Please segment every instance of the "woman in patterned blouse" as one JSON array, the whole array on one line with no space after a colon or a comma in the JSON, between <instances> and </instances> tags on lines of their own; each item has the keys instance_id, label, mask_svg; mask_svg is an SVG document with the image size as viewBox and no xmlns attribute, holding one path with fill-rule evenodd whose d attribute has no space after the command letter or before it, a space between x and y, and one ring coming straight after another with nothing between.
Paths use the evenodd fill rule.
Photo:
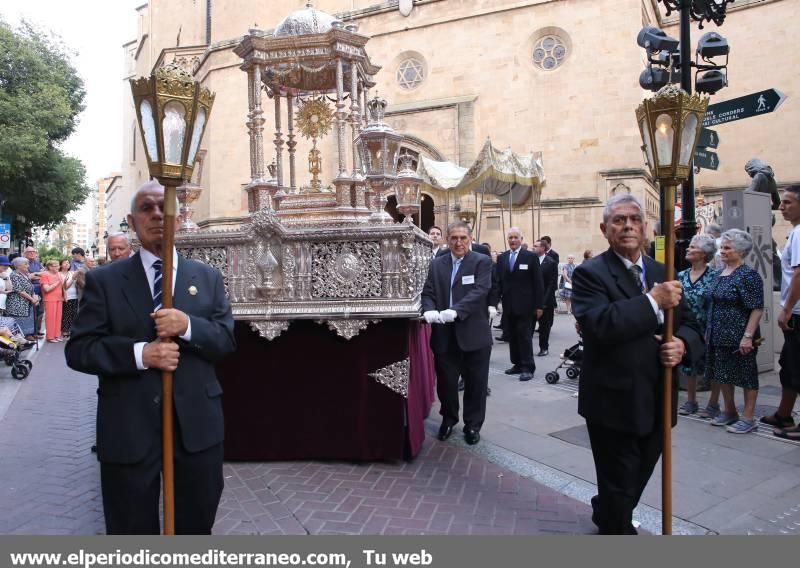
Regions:
<instances>
[{"instance_id":1,"label":"woman in patterned blouse","mask_svg":"<svg viewBox=\"0 0 800 568\"><path fill-rule=\"evenodd\" d=\"M706 293L711 283L719 273L708 265L713 260L717 250L714 237L702 234L693 237L687 250L685 259L691 263L691 268L682 271L678 274L678 278L682 285L685 298L703 332L705 333L707 320ZM698 412L698 405L696 397L698 378L702 378L704 374L704 361L699 361L695 367L680 366L681 373L686 377L687 401L682 404L677 412L682 415L690 415ZM719 385L715 383L716 394L712 392L712 398L718 397ZM706 407L705 414L710 411Z\"/></svg>"},{"instance_id":2,"label":"woman in patterned blouse","mask_svg":"<svg viewBox=\"0 0 800 568\"><path fill-rule=\"evenodd\" d=\"M719 384L725 405L724 410L710 422L715 426L727 426L727 431L736 434L745 434L755 429L754 413L759 388L755 341L758 337L759 323L764 311L764 299L763 280L757 272L745 264L744 260L753 247L752 237L743 230L732 229L722 233L720 251L725 267L710 285L707 293L708 313L706 340L706 378ZM744 390L744 405L743 414L740 419L734 400L734 389L737 385ZM718 400L709 399L709 406L713 407Z\"/></svg>"}]
</instances>

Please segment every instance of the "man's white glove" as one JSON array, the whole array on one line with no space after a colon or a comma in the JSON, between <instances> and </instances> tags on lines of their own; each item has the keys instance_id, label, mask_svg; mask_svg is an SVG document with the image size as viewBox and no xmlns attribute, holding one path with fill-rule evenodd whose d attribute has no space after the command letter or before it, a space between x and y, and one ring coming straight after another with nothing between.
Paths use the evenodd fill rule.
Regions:
<instances>
[{"instance_id":1,"label":"man's white glove","mask_svg":"<svg viewBox=\"0 0 800 568\"><path fill-rule=\"evenodd\" d=\"M443 323L441 319L440 313L439 311L431 310L432 311L427 311L423 313L423 317L428 324Z\"/></svg>"},{"instance_id":2,"label":"man's white glove","mask_svg":"<svg viewBox=\"0 0 800 568\"><path fill-rule=\"evenodd\" d=\"M457 311L450 309L440 312L440 319L442 323L447 323L454 322L457 316Z\"/></svg>"},{"instance_id":3,"label":"man's white glove","mask_svg":"<svg viewBox=\"0 0 800 568\"><path fill-rule=\"evenodd\" d=\"M488 306L488 315L490 320L494 319L494 318L497 314L497 308L493 306Z\"/></svg>"}]
</instances>

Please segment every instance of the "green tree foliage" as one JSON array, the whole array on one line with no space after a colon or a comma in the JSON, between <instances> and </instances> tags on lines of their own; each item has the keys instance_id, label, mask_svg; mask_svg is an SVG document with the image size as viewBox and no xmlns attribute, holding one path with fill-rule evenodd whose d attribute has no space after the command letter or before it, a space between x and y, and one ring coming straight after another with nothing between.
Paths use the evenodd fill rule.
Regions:
<instances>
[{"instance_id":1,"label":"green tree foliage","mask_svg":"<svg viewBox=\"0 0 800 568\"><path fill-rule=\"evenodd\" d=\"M26 23L15 30L0 19L0 198L5 199L5 211L26 217L26 226L52 227L62 221L65 215L81 205L89 193L85 180L85 169L79 160L65 155L59 146L75 129L78 116L84 107L85 91L81 80L71 62L71 55L58 38L43 32Z\"/></svg>"}]
</instances>

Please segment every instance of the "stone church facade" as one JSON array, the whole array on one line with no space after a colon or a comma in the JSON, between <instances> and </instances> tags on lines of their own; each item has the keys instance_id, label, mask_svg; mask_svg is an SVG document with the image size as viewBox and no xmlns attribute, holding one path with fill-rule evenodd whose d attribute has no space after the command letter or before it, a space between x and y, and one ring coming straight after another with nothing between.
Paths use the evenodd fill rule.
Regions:
<instances>
[{"instance_id":1,"label":"stone church facade","mask_svg":"<svg viewBox=\"0 0 800 568\"><path fill-rule=\"evenodd\" d=\"M678 38L677 16L665 17L656 0L415 0L411 2L368 0L315 0L314 8L334 15L371 38L365 47L372 62L381 66L374 91L389 102L387 122L406 136L404 146L422 156L469 166L488 137L497 148L509 147L521 155L541 151L546 177L539 201L514 207L467 197L450 204L442 192L430 190L423 197L422 226L461 218L480 223L480 238L499 250L504 248L503 230L511 224L520 226L528 239L549 233L558 252L579 254L585 249L602 250L607 246L598 229L605 201L616 192L631 192L643 200L650 222L658 218L658 193L644 166L634 110L646 94L637 86L645 55L634 40L642 25L656 25ZM203 188L193 219L204 229L238 225L248 209L244 187L250 180L247 77L233 49L250 29L271 30L291 12L305 8L306 0L154 0L137 8L138 36L124 46L126 79L149 74L155 66L175 60L194 72L196 78L217 94L193 181ZM710 212L722 191L746 187L749 180L742 167L750 157L759 157L774 167L780 185L800 182L800 166L795 148L784 140L800 120L796 98L800 91L800 75L794 70L791 31L800 14L800 0L739 0L730 7L727 21L718 29L711 23L701 32L693 25L694 44L704 31L717 30L732 44L729 69L730 85L712 98L712 103L773 87L787 95L786 103L775 113L715 127L721 138L719 171L700 171L695 183ZM127 192L108 206L112 216L123 215L132 190L147 179L147 168L130 97L127 90L123 105L124 141L121 185ZM334 179L333 136L321 141L323 180ZM297 148L298 163L303 164L311 143L300 138ZM275 130L272 114L266 111L265 142ZM302 184L312 177L299 166Z\"/></svg>"}]
</instances>

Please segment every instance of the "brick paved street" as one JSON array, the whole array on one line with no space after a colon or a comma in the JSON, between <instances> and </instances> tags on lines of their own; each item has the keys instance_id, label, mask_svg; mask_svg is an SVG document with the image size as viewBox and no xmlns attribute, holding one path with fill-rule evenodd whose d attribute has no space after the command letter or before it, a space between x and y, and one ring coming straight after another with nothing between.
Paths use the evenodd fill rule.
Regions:
<instances>
[{"instance_id":1,"label":"brick paved street","mask_svg":"<svg viewBox=\"0 0 800 568\"><path fill-rule=\"evenodd\" d=\"M303 462L280 463L225 463L226 485L215 526L216 534L498 534L593 533L588 506L492 463L459 444L438 442L429 434L420 457L412 462L363 464ZM95 534L104 532L99 486L99 467L89 447L93 444L96 378L70 371L63 362L63 346L50 344L37 354L32 375L22 383L0 424L0 534ZM1 370L0 382L12 381L8 370Z\"/></svg>"}]
</instances>

